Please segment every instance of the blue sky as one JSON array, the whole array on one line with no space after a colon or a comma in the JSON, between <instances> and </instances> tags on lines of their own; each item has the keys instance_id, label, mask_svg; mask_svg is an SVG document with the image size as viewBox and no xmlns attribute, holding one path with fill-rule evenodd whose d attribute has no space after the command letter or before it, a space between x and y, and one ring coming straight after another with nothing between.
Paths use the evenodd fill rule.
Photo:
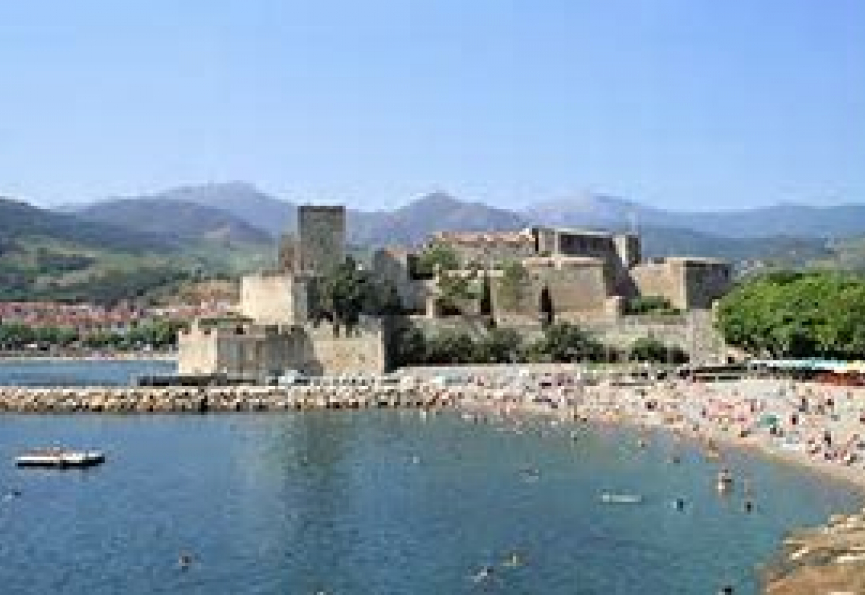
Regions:
<instances>
[{"instance_id":1,"label":"blue sky","mask_svg":"<svg viewBox=\"0 0 865 595\"><path fill-rule=\"evenodd\" d=\"M180 184L243 179L288 199L345 203L366 208L390 208L432 189L507 207L592 191L616 194L659 207L698 210L759 205L785 201L824 204L865 201L865 2L858 0L437 0L293 1L143 0L9 0L0 6L0 192L47 204L156 191Z\"/></svg>"}]
</instances>

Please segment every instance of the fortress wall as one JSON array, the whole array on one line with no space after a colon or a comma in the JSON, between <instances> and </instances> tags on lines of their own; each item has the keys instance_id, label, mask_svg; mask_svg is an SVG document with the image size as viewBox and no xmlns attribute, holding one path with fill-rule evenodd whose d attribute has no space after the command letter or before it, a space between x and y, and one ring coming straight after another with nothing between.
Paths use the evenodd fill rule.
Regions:
<instances>
[{"instance_id":1,"label":"fortress wall","mask_svg":"<svg viewBox=\"0 0 865 595\"><path fill-rule=\"evenodd\" d=\"M521 242L517 242L500 240L454 241L446 239L437 239L433 242L449 247L455 253L461 268L468 268L473 264L478 264L485 268L495 268L509 261L521 259L535 255L534 243L531 239Z\"/></svg>"},{"instance_id":2,"label":"fortress wall","mask_svg":"<svg viewBox=\"0 0 865 595\"><path fill-rule=\"evenodd\" d=\"M683 310L687 308L687 296L684 279L684 271L681 266L668 260L656 262L651 262L638 265L631 270L631 275L641 296L657 296L667 298L672 306Z\"/></svg>"},{"instance_id":3,"label":"fortress wall","mask_svg":"<svg viewBox=\"0 0 865 595\"><path fill-rule=\"evenodd\" d=\"M609 269L602 261L577 261L569 259L562 259L557 268L545 270L539 277L537 290L540 301L540 293L545 285L550 293L554 313L565 312L594 311L603 311L607 298L611 292L611 283Z\"/></svg>"},{"instance_id":4,"label":"fortress wall","mask_svg":"<svg viewBox=\"0 0 865 595\"><path fill-rule=\"evenodd\" d=\"M689 354L694 363L724 362L725 352L725 345L722 337L714 327L712 312L703 310L690 312L680 315L664 315L628 316L617 319L607 319L583 320L581 326L596 335L600 340L623 349L630 347L636 339L643 337L651 337L670 345L679 346Z\"/></svg>"},{"instance_id":5,"label":"fortress wall","mask_svg":"<svg viewBox=\"0 0 865 595\"><path fill-rule=\"evenodd\" d=\"M729 291L731 284L731 274L729 265L720 261L704 260L688 260L684 266L684 281L686 296L686 302L689 309L710 309L714 301L720 298Z\"/></svg>"},{"instance_id":6,"label":"fortress wall","mask_svg":"<svg viewBox=\"0 0 865 595\"><path fill-rule=\"evenodd\" d=\"M306 307L303 283L295 281L289 274L256 274L243 277L241 283L240 310L243 315L253 319L256 323L286 325L293 324L304 319L306 315Z\"/></svg>"},{"instance_id":7,"label":"fortress wall","mask_svg":"<svg viewBox=\"0 0 865 595\"><path fill-rule=\"evenodd\" d=\"M663 260L646 263L633 268L631 272L640 294L646 296L662 296L667 298L674 307L684 310L711 308L713 302L724 295L729 289L731 284L730 267L723 261L712 259L682 258L667 258Z\"/></svg>"},{"instance_id":8,"label":"fortress wall","mask_svg":"<svg viewBox=\"0 0 865 595\"><path fill-rule=\"evenodd\" d=\"M541 313L542 292L547 289L555 316L571 312L605 312L612 285L610 269L602 260L594 258L566 257L545 258L538 257L522 260L530 278L517 296L501 283L501 275L490 275L493 309L497 321L504 324L517 323L522 325L537 322Z\"/></svg>"},{"instance_id":9,"label":"fortress wall","mask_svg":"<svg viewBox=\"0 0 865 595\"><path fill-rule=\"evenodd\" d=\"M373 257L373 271L377 278L391 283L396 289L403 307L408 311L417 312L423 312L426 308L426 300L429 292L422 281L416 281L411 278L411 268L410 260L413 256L404 251L398 251L389 249L377 250Z\"/></svg>"},{"instance_id":10,"label":"fortress wall","mask_svg":"<svg viewBox=\"0 0 865 595\"><path fill-rule=\"evenodd\" d=\"M308 326L298 332L295 341L294 349L297 368L311 374L382 373L388 369L384 323L368 320L349 331L342 329L338 330L326 323L315 327Z\"/></svg>"},{"instance_id":11,"label":"fortress wall","mask_svg":"<svg viewBox=\"0 0 865 595\"><path fill-rule=\"evenodd\" d=\"M196 325L189 331L179 336L178 372L184 374L198 374L223 372L235 375L256 376L278 373L285 369L287 361L290 361L291 345L289 333L280 332L277 327L264 327L246 324L239 324L210 328L202 328Z\"/></svg>"},{"instance_id":12,"label":"fortress wall","mask_svg":"<svg viewBox=\"0 0 865 595\"><path fill-rule=\"evenodd\" d=\"M181 330L178 334L178 373L185 374L200 374L213 372L217 365L217 348L215 338L211 340L209 333L200 328L195 322L189 330Z\"/></svg>"},{"instance_id":13,"label":"fortress wall","mask_svg":"<svg viewBox=\"0 0 865 595\"><path fill-rule=\"evenodd\" d=\"M544 284L540 283L540 273L530 270L530 276L522 286L516 291L504 284L501 280L501 274L490 275L490 294L493 311L498 322L500 318L512 316L520 318L528 318L536 320L540 311L540 294Z\"/></svg>"}]
</instances>

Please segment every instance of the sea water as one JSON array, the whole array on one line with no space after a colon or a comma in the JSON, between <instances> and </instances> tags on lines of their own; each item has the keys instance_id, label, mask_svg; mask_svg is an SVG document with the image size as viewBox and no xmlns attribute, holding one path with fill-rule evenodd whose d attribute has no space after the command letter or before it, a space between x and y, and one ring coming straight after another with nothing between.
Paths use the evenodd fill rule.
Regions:
<instances>
[{"instance_id":1,"label":"sea water","mask_svg":"<svg viewBox=\"0 0 865 595\"><path fill-rule=\"evenodd\" d=\"M860 498L850 487L743 452L724 453L739 482L732 495L718 495L714 481L718 463L707 462L695 446L662 433L649 434L646 448L639 447L636 432L613 428L557 427L535 422L517 428L505 423L472 424L449 412L422 418L417 412L371 410L254 414L173 415L0 415L0 588L5 593L419 593L586 593L713 594L728 583L740 594L758 590L758 566L769 559L787 529L823 521L830 513L856 509ZM87 470L16 469L12 457L26 447L55 443L104 449L107 463ZM604 504L599 496L606 491L641 495L642 504ZM744 513L741 481L748 477L755 511ZM685 500L683 511L673 506L676 497Z\"/></svg>"},{"instance_id":2,"label":"sea water","mask_svg":"<svg viewBox=\"0 0 865 595\"><path fill-rule=\"evenodd\" d=\"M130 385L137 376L168 374L175 372L177 366L172 360L86 360L40 358L26 360L13 359L9 360L0 360L0 386L89 386L117 386Z\"/></svg>"}]
</instances>

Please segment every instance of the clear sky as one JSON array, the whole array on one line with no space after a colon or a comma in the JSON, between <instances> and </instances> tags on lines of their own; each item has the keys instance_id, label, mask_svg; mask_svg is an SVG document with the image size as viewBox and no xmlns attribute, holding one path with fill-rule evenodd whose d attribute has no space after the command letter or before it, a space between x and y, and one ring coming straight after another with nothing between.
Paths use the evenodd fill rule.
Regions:
<instances>
[{"instance_id":1,"label":"clear sky","mask_svg":"<svg viewBox=\"0 0 865 595\"><path fill-rule=\"evenodd\" d=\"M326 0L9 0L0 2L0 192L44 204L156 191L180 184L243 179L285 199L340 202L366 208L393 207L429 190L443 189L461 197L509 207L596 190L667 208L702 210L792 201L819 204L865 201L865 0L362 0L337 2Z\"/></svg>"}]
</instances>

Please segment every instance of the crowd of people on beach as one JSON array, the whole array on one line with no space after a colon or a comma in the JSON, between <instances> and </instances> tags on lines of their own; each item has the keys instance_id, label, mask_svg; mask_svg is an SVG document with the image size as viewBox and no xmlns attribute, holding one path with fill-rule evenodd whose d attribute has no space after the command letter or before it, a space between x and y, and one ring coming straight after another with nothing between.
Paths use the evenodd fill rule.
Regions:
<instances>
[{"instance_id":1,"label":"crowd of people on beach","mask_svg":"<svg viewBox=\"0 0 865 595\"><path fill-rule=\"evenodd\" d=\"M865 388L828 385L773 378L748 378L727 382L706 383L683 379L636 382L583 382L573 376L552 375L540 379L536 377L474 376L453 381L443 392L443 400L467 410L505 415L513 413L536 413L566 419L603 423L620 422L647 428L663 428L704 442L711 457L719 444L754 447L789 460L830 471L865 486L865 392Z\"/></svg>"}]
</instances>

